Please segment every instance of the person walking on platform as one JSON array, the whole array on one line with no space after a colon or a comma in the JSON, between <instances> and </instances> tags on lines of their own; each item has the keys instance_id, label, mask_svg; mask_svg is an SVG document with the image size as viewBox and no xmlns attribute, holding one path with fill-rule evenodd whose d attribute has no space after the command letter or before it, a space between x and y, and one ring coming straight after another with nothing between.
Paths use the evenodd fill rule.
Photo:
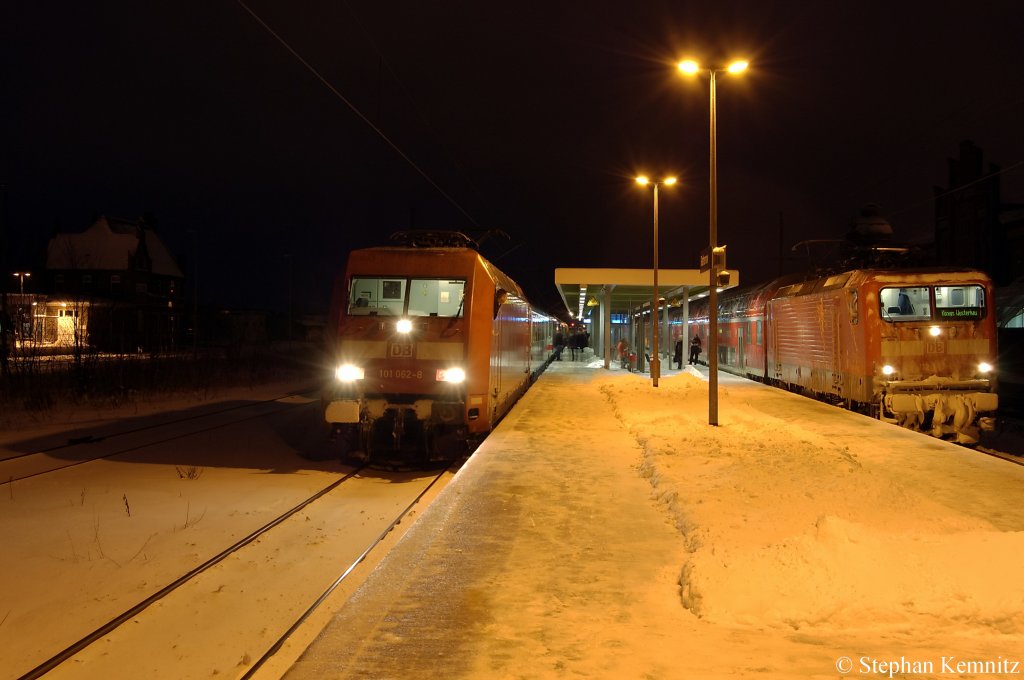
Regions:
<instances>
[{"instance_id":1,"label":"person walking on platform","mask_svg":"<svg viewBox=\"0 0 1024 680\"><path fill-rule=\"evenodd\" d=\"M617 343L617 350L620 360L620 366L622 369L631 370L629 359L629 343L623 338Z\"/></svg>"},{"instance_id":2,"label":"person walking on platform","mask_svg":"<svg viewBox=\"0 0 1024 680\"><path fill-rule=\"evenodd\" d=\"M553 337L554 360L561 361L561 355L564 348L564 337L561 331L556 331Z\"/></svg>"},{"instance_id":3,"label":"person walking on platform","mask_svg":"<svg viewBox=\"0 0 1024 680\"><path fill-rule=\"evenodd\" d=\"M689 364L696 365L700 354L702 350L702 343L698 335L694 335L690 343Z\"/></svg>"},{"instance_id":4,"label":"person walking on platform","mask_svg":"<svg viewBox=\"0 0 1024 680\"><path fill-rule=\"evenodd\" d=\"M580 349L579 343L580 337L579 333L574 333L570 335L569 342L569 346L571 354L571 360L576 362L577 356L577 350Z\"/></svg>"},{"instance_id":5,"label":"person walking on platform","mask_svg":"<svg viewBox=\"0 0 1024 680\"><path fill-rule=\"evenodd\" d=\"M674 352L673 359L677 365L677 369L681 370L682 361L683 357L683 342L681 337L677 339L677 340L674 346Z\"/></svg>"}]
</instances>

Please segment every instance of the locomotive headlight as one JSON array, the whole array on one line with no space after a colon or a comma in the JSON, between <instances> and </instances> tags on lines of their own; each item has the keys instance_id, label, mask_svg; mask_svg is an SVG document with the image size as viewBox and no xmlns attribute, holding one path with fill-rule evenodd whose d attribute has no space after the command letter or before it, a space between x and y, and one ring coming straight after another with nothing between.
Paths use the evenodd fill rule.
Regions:
<instances>
[{"instance_id":1,"label":"locomotive headlight","mask_svg":"<svg viewBox=\"0 0 1024 680\"><path fill-rule=\"evenodd\" d=\"M464 370L455 366L454 368L444 369L438 369L436 377L437 381L452 383L461 383L465 381L466 376Z\"/></svg>"},{"instance_id":2,"label":"locomotive headlight","mask_svg":"<svg viewBox=\"0 0 1024 680\"><path fill-rule=\"evenodd\" d=\"M397 332L403 334L407 334L411 332L412 328L412 322L408 319L399 319L396 324L396 328Z\"/></svg>"},{"instance_id":3,"label":"locomotive headlight","mask_svg":"<svg viewBox=\"0 0 1024 680\"><path fill-rule=\"evenodd\" d=\"M882 373L887 376L892 376L895 372L895 368L891 365L886 364L882 368Z\"/></svg>"},{"instance_id":4,"label":"locomotive headlight","mask_svg":"<svg viewBox=\"0 0 1024 680\"><path fill-rule=\"evenodd\" d=\"M361 368L351 364L344 364L338 366L335 373L337 379L341 382L345 382L345 383L363 379L364 377L364 370Z\"/></svg>"},{"instance_id":5,"label":"locomotive headlight","mask_svg":"<svg viewBox=\"0 0 1024 680\"><path fill-rule=\"evenodd\" d=\"M979 362L978 369L979 373L986 374L990 373L995 368L987 362Z\"/></svg>"},{"instance_id":6,"label":"locomotive headlight","mask_svg":"<svg viewBox=\"0 0 1024 680\"><path fill-rule=\"evenodd\" d=\"M929 329L929 334L934 337L939 336L941 333L941 328L937 326L931 326Z\"/></svg>"}]
</instances>

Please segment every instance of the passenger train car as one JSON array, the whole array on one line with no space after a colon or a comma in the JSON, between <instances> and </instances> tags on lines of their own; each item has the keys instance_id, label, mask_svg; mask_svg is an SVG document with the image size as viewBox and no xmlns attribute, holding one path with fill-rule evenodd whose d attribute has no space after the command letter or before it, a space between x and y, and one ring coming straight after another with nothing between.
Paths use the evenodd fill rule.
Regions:
<instances>
[{"instance_id":1,"label":"passenger train car","mask_svg":"<svg viewBox=\"0 0 1024 680\"><path fill-rule=\"evenodd\" d=\"M391 238L397 245L351 251L344 274L335 282L328 324L328 341L334 374L323 394L323 416L345 457L381 461L421 462L454 458L475 446L512 406L551 359L551 338L560 322L533 309L518 284L481 256L468 237L452 232L400 232Z\"/></svg>"},{"instance_id":2,"label":"passenger train car","mask_svg":"<svg viewBox=\"0 0 1024 680\"><path fill-rule=\"evenodd\" d=\"M725 292L719 297L718 361L723 370L801 392L904 426L967 444L976 443L980 429L992 429L998 405L994 369L997 352L995 311L991 280L979 270L878 270L862 269L811 280L781 279L753 288ZM708 303L692 302L690 337L697 333L708 348Z\"/></svg>"}]
</instances>

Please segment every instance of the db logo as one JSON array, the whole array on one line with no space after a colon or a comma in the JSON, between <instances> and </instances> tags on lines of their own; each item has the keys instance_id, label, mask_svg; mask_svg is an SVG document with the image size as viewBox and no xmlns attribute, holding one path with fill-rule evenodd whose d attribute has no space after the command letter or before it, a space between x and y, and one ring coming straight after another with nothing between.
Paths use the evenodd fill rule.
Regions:
<instances>
[{"instance_id":1,"label":"db logo","mask_svg":"<svg viewBox=\"0 0 1024 680\"><path fill-rule=\"evenodd\" d=\"M412 343L391 343L389 353L390 358L413 358L413 348Z\"/></svg>"}]
</instances>

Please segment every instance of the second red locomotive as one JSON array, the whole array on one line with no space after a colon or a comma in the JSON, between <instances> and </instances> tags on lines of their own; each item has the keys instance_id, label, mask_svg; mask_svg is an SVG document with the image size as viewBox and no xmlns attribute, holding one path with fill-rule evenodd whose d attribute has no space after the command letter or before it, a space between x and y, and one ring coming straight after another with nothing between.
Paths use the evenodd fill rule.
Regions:
<instances>
[{"instance_id":1,"label":"second red locomotive","mask_svg":"<svg viewBox=\"0 0 1024 680\"><path fill-rule=\"evenodd\" d=\"M728 292L719 297L718 361L721 369L828 400L890 422L968 444L977 442L979 429L992 429L998 405L994 374L997 344L992 282L983 272L972 270L883 270L859 269L810 280L784 278L753 288ZM696 331L707 348L708 313L706 300L692 305L690 338Z\"/></svg>"}]
</instances>

